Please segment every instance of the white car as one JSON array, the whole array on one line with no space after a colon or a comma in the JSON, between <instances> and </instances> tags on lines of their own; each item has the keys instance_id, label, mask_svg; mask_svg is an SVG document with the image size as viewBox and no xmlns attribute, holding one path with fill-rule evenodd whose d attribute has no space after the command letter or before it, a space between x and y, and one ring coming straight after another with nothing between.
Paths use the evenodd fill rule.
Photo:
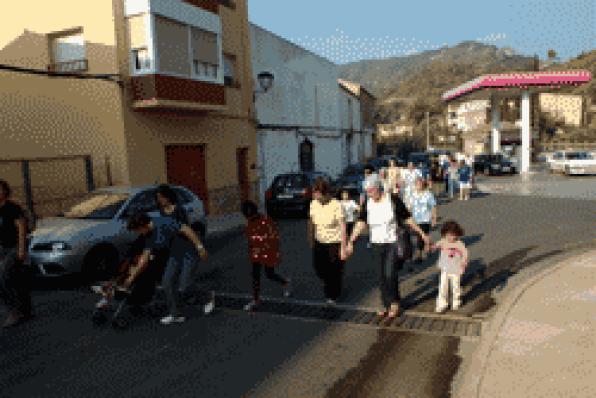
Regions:
<instances>
[{"instance_id":1,"label":"white car","mask_svg":"<svg viewBox=\"0 0 596 398\"><path fill-rule=\"evenodd\" d=\"M583 175L596 174L596 160L592 154L585 152L579 152L577 159L573 156L569 157L565 165L565 169L564 171L566 175Z\"/></svg>"},{"instance_id":2,"label":"white car","mask_svg":"<svg viewBox=\"0 0 596 398\"><path fill-rule=\"evenodd\" d=\"M592 174L596 173L596 161L590 153L578 151L560 151L555 152L550 163L550 171L553 173L564 173L568 175L577 174Z\"/></svg>"},{"instance_id":3,"label":"white car","mask_svg":"<svg viewBox=\"0 0 596 398\"><path fill-rule=\"evenodd\" d=\"M93 280L112 275L118 264L137 235L127 230L127 219L134 211L145 211L151 216L159 215L155 197L156 185L137 187L107 187L93 191L59 217L41 219L30 236L29 251L31 264L40 277L50 277L73 273L82 273L87 280ZM171 186L177 194L179 201L186 210L191 226L203 239L206 231L206 220L203 203L200 199L187 189L180 186Z\"/></svg>"}]
</instances>

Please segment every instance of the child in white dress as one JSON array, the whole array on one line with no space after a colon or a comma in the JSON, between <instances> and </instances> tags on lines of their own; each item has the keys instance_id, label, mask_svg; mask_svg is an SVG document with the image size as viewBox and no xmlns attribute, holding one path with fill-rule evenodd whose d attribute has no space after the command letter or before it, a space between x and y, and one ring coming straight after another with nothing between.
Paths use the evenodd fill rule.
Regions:
<instances>
[{"instance_id":1,"label":"child in white dress","mask_svg":"<svg viewBox=\"0 0 596 398\"><path fill-rule=\"evenodd\" d=\"M447 308L449 304L448 299L449 285L451 285L452 293L452 310L458 310L461 305L461 277L465 271L468 263L468 252L464 244L460 239L464 234L462 227L454 221L448 221L443 226L441 230L442 239L430 246L430 250L440 250L440 256L437 265L441 272L440 277L439 288L435 311L442 314Z\"/></svg>"}]
</instances>

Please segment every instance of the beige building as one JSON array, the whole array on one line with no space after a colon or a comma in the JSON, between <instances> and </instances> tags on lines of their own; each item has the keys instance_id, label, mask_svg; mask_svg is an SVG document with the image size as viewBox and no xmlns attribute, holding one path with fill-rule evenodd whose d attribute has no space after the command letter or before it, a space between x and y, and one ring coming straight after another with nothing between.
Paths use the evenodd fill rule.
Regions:
<instances>
[{"instance_id":1,"label":"beige building","mask_svg":"<svg viewBox=\"0 0 596 398\"><path fill-rule=\"evenodd\" d=\"M550 114L554 118L562 121L567 126L580 126L583 124L584 106L584 100L581 95L561 94L541 93L539 96L539 105L542 112Z\"/></svg>"},{"instance_id":2,"label":"beige building","mask_svg":"<svg viewBox=\"0 0 596 398\"><path fill-rule=\"evenodd\" d=\"M62 156L90 156L95 186L168 182L185 185L203 198L210 215L238 211L240 199L254 197L256 148L254 113L252 99L253 87L248 30L247 1L183 0L105 0L89 2L59 0L46 5L30 1L16 2L3 11L3 26L0 32L0 160L0 175L5 176L17 187L22 184L18 159L38 159L30 163L33 196L67 196L85 181L85 165L79 158L42 162L38 160ZM58 210L52 208L35 211L47 214ZM53 72L67 72L69 76L59 76Z\"/></svg>"}]
</instances>

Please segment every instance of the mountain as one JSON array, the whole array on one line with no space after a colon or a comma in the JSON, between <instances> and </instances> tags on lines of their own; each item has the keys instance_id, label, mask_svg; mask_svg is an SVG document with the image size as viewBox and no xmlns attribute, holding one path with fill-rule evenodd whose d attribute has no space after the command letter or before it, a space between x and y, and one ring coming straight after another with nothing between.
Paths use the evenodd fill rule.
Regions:
<instances>
[{"instance_id":1,"label":"mountain","mask_svg":"<svg viewBox=\"0 0 596 398\"><path fill-rule=\"evenodd\" d=\"M343 79L359 82L376 96L380 103L390 103L401 98L409 98L415 101L421 99L428 103L439 104L442 92L484 73L495 73L514 70L532 70L534 66L534 58L520 55L510 48L502 48L473 41L465 41L453 47L445 47L408 56L379 60L366 60L350 64L340 65L340 75Z\"/></svg>"}]
</instances>

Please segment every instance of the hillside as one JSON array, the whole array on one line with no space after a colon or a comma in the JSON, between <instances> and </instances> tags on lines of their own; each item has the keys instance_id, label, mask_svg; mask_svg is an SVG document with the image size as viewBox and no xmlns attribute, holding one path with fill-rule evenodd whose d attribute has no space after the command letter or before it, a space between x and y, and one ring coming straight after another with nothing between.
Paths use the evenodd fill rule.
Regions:
<instances>
[{"instance_id":1,"label":"hillside","mask_svg":"<svg viewBox=\"0 0 596 398\"><path fill-rule=\"evenodd\" d=\"M492 45L488 45L468 40L453 47L447 47L437 50L432 50L409 56L380 60L368 60L340 66L340 74L342 78L361 83L377 96L380 102L396 97L434 97L440 100L440 93L454 86L483 73L493 73L505 70L527 70L533 68L533 58L515 54L513 50L506 48L500 49Z\"/></svg>"}]
</instances>

